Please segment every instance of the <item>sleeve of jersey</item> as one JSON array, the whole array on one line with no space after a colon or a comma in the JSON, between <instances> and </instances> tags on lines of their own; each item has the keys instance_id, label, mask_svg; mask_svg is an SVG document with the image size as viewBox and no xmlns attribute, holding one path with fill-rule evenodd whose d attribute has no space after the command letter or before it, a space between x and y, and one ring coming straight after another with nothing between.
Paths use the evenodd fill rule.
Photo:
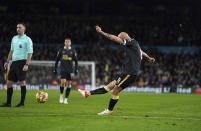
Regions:
<instances>
[{"instance_id":1,"label":"sleeve of jersey","mask_svg":"<svg viewBox=\"0 0 201 131\"><path fill-rule=\"evenodd\" d=\"M123 45L126 46L131 46L132 45L131 42L127 41L129 40L123 39Z\"/></svg>"},{"instance_id":2,"label":"sleeve of jersey","mask_svg":"<svg viewBox=\"0 0 201 131\"><path fill-rule=\"evenodd\" d=\"M27 44L28 42L27 47L27 53L33 53L33 43L31 39L29 38L28 37L28 41Z\"/></svg>"}]
</instances>

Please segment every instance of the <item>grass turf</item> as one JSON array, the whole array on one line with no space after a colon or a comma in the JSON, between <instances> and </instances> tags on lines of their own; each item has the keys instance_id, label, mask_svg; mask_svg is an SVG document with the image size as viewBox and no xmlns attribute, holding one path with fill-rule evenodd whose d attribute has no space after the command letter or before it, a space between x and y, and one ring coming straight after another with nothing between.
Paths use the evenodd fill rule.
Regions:
<instances>
[{"instance_id":1,"label":"grass turf","mask_svg":"<svg viewBox=\"0 0 201 131\"><path fill-rule=\"evenodd\" d=\"M86 99L82 98L80 94L76 91L71 92L68 105L59 104L59 91L48 91L49 98L47 103L37 103L35 99L36 90L28 90L26 99L25 108L19 108L14 107L8 108L0 108L0 131L19 131L23 130L30 131L63 131L67 130L80 131L128 131L139 131L143 130L152 131L197 131L201 130L201 95L191 94L163 94L141 93L129 93L121 92L119 101L115 107L113 116L97 116L96 113L104 110L108 105L111 94L91 96ZM12 106L16 105L20 100L20 91L15 90L13 96ZM0 89L0 103L6 102L6 92Z\"/></svg>"}]
</instances>

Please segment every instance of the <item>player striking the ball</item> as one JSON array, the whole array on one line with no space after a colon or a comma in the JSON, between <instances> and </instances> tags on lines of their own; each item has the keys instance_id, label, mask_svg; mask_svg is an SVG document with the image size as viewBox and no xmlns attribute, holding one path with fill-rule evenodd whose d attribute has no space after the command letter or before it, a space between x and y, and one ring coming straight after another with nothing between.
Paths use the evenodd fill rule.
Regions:
<instances>
[{"instance_id":1,"label":"player striking the ball","mask_svg":"<svg viewBox=\"0 0 201 131\"><path fill-rule=\"evenodd\" d=\"M74 49L73 51L71 48L71 39L66 37L64 45L65 44L64 48L59 50L56 59L54 73L57 74L57 72L58 62L61 61L60 67L61 71L60 73L61 75L60 92L60 98L59 102L61 103L68 104L68 102L67 100L70 93L71 87L71 73L73 73L73 60L75 61L75 65L74 74L77 75L78 71L78 69L77 54ZM67 86L66 91L65 98L63 102L63 93L65 85Z\"/></svg>"},{"instance_id":2,"label":"player striking the ball","mask_svg":"<svg viewBox=\"0 0 201 131\"><path fill-rule=\"evenodd\" d=\"M102 112L98 113L98 115L112 115L114 106L118 101L119 97L119 93L130 85L135 81L138 74L138 72L140 69L141 61L143 56L147 58L149 62L154 62L155 60L154 58L150 57L144 52L141 49L138 42L134 39L131 39L127 33L126 32L122 32L117 36L113 35L103 32L99 26L96 26L96 30L97 32L110 40L120 44L120 45L124 46L126 54L123 65L121 67L119 75L118 74L117 79L115 79L106 86L102 88L96 89L91 91L87 91L78 89L82 96L86 98L91 95L102 94L104 94L112 90L113 88L112 97L110 100L108 108L106 109Z\"/></svg>"}]
</instances>

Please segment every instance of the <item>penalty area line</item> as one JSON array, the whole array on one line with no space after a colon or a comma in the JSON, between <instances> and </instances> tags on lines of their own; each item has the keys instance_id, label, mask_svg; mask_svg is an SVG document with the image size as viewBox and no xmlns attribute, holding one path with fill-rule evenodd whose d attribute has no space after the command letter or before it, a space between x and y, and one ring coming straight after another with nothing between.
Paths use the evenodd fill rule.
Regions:
<instances>
[{"instance_id":1,"label":"penalty area line","mask_svg":"<svg viewBox=\"0 0 201 131\"><path fill-rule=\"evenodd\" d=\"M124 115L113 115L110 117L121 118L136 119L162 119L177 120L190 120L201 121L201 119L200 118L184 117L166 117L160 116L162 117L158 116L142 116L128 115L130 116ZM24 114L18 113L20 114L14 114L16 115L12 114L15 116L34 116L32 117L36 116L34 117L39 116L43 117L46 116L65 116L80 117L98 117L96 116L102 117L109 116L107 115L102 116L96 115L90 115L82 114L84 115L80 114L49 114L51 113L45 114L38 114L26 113L22 113ZM5 113L0 113L0 118L1 117L2 117L1 115L4 115L8 117L7 115L9 114Z\"/></svg>"}]
</instances>

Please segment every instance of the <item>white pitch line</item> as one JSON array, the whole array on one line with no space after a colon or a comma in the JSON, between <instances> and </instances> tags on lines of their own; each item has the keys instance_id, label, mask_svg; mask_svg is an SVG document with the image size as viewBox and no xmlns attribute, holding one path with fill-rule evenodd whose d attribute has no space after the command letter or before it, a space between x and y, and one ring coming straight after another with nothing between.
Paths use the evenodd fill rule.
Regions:
<instances>
[{"instance_id":1,"label":"white pitch line","mask_svg":"<svg viewBox=\"0 0 201 131\"><path fill-rule=\"evenodd\" d=\"M137 116L131 115L127 116L123 115L123 116L118 115L115 115L111 116L107 116L110 117L124 118L143 119L163 119L178 120L190 120L201 121L201 118L197 118L185 117L161 117L147 116L149 117L143 116ZM37 114L26 113L24 114L19 114L15 116L42 116L40 117L45 116L65 116L80 117L98 117L96 116L100 117L104 117L105 116L93 115L89 115L73 114L43 114L45 115ZM6 115L6 113L0 113L0 115Z\"/></svg>"}]
</instances>

